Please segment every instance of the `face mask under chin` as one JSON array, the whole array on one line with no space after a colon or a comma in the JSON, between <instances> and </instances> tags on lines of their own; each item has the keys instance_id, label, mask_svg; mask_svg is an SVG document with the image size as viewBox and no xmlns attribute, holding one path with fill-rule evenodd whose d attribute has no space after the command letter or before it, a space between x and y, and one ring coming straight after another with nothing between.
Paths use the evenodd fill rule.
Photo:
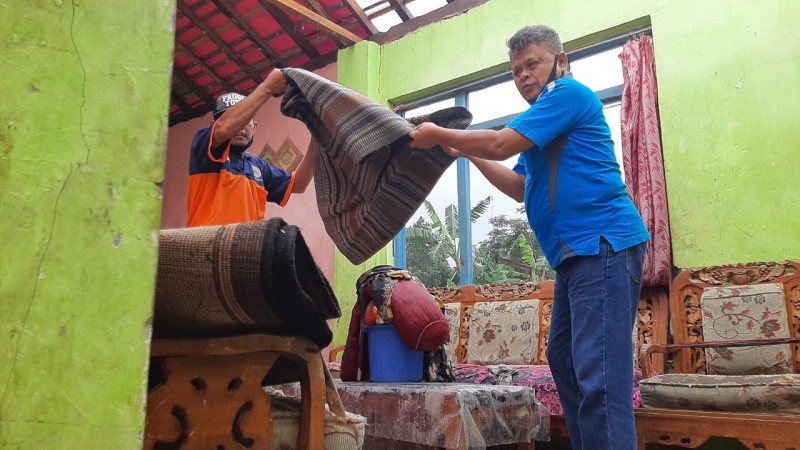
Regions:
<instances>
[{"instance_id":1,"label":"face mask under chin","mask_svg":"<svg viewBox=\"0 0 800 450\"><path fill-rule=\"evenodd\" d=\"M557 72L558 60L558 56L557 54L550 74L546 82L542 88L540 92L534 100L528 103L532 105L539 99L547 85L554 81L555 81Z\"/></svg>"}]
</instances>

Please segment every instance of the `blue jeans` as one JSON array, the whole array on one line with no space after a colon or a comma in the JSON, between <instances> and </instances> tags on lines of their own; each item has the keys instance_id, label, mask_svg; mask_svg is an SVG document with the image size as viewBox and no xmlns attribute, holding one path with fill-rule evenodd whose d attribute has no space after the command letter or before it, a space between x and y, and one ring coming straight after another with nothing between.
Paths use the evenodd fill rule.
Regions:
<instances>
[{"instance_id":1,"label":"blue jeans","mask_svg":"<svg viewBox=\"0 0 800 450\"><path fill-rule=\"evenodd\" d=\"M574 256L562 262L556 270L555 288L547 357L565 415L573 450L635 450L637 446L633 407L633 349L632 338L633 326L637 313L646 243L615 252L605 239L601 238L599 255L589 256Z\"/></svg>"}]
</instances>

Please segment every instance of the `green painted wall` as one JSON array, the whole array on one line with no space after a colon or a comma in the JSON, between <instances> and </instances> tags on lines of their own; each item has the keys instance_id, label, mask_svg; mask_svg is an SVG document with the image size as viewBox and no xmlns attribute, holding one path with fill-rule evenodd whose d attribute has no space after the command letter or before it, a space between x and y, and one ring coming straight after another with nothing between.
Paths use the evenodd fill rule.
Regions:
<instances>
[{"instance_id":1,"label":"green painted wall","mask_svg":"<svg viewBox=\"0 0 800 450\"><path fill-rule=\"evenodd\" d=\"M359 276L372 267L383 264L393 264L392 248L391 244L378 252L362 264L354 265L349 262L346 257L336 250L335 261L335 275L334 290L341 307L342 313L341 318L336 321L334 327L334 340L333 345L336 346L345 344L349 328L350 319L352 310L357 298L355 287L355 283Z\"/></svg>"},{"instance_id":2,"label":"green painted wall","mask_svg":"<svg viewBox=\"0 0 800 450\"><path fill-rule=\"evenodd\" d=\"M350 47L339 52L337 65L338 71L337 77L338 83L347 86L380 103L387 104L386 97L379 91L380 58L380 47L373 42L365 41L359 45ZM342 310L342 317L335 322L334 329L334 346L344 344L347 336L352 308L356 301L355 283L359 276L373 266L393 263L393 252L391 243L362 264L354 265L336 249L335 260L334 290Z\"/></svg>"},{"instance_id":3,"label":"green painted wall","mask_svg":"<svg viewBox=\"0 0 800 450\"><path fill-rule=\"evenodd\" d=\"M34 0L1 2L0 7L0 36L5 71L0 79L0 232L4 237L0 265L0 449L141 449L145 402L148 358L161 197L158 181L162 180L170 86L175 1L135 2L120 0Z\"/></svg>"},{"instance_id":4,"label":"green painted wall","mask_svg":"<svg viewBox=\"0 0 800 450\"><path fill-rule=\"evenodd\" d=\"M493 0L462 15L426 27L399 40L379 47L377 58L358 59L368 46L374 54L374 43L361 43L339 55L340 75L370 73L368 85L351 86L363 92L375 92L395 105L468 80L473 80L507 67L506 39L524 24L545 23L559 30L568 50L582 46L650 22L653 30L660 97L660 111L675 266L683 267L800 257L800 216L791 212L800 200L798 183L800 136L796 126L800 121L800 36L796 24L800 19L800 8L796 0L776 0L768 2L736 2L735 8L726 0L693 1L689 0L565 0L554 2L523 0ZM339 81L347 86L350 79L343 75Z\"/></svg>"}]
</instances>

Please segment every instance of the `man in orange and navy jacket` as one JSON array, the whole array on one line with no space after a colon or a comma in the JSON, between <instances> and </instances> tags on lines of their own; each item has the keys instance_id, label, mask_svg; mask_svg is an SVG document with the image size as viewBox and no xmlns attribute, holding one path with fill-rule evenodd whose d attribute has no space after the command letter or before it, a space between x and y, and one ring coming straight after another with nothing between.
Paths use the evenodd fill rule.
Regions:
<instances>
[{"instance_id":1,"label":"man in orange and navy jacket","mask_svg":"<svg viewBox=\"0 0 800 450\"><path fill-rule=\"evenodd\" d=\"M270 97L282 95L288 83L281 70L273 70L261 84L257 86L251 94L245 97L237 93L230 93L220 96L216 101L213 120L210 125L199 130L193 138L189 168L188 207L187 227L217 225L264 220L267 200L285 206L292 193L303 193L313 177L314 149L313 140L306 154L295 172L288 172L271 166L264 160L253 156L246 150L252 145L256 124L254 116Z\"/></svg>"}]
</instances>

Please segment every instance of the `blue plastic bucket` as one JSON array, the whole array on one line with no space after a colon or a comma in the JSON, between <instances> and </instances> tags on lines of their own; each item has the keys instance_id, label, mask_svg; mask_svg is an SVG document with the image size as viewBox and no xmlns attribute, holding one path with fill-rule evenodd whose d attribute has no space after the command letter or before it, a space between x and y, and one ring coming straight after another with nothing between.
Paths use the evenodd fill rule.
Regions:
<instances>
[{"instance_id":1,"label":"blue plastic bucket","mask_svg":"<svg viewBox=\"0 0 800 450\"><path fill-rule=\"evenodd\" d=\"M368 334L368 345L370 369L370 380L376 382L414 382L421 381L423 377L423 352L415 351L405 345L398 335L394 325L377 325L373 326L366 326L365 330Z\"/></svg>"}]
</instances>

